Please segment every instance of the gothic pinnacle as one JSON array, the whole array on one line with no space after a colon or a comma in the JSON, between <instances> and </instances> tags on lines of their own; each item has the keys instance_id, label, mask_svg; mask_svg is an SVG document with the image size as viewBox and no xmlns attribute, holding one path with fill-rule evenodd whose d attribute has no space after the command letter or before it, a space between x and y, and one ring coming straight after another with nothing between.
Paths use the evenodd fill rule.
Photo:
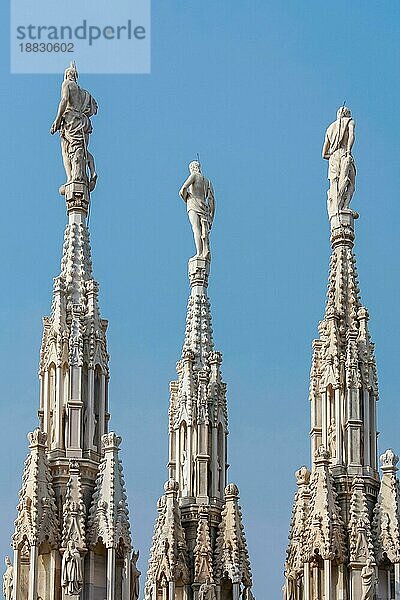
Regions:
<instances>
[{"instance_id":1,"label":"gothic pinnacle","mask_svg":"<svg viewBox=\"0 0 400 600\"><path fill-rule=\"evenodd\" d=\"M312 471L310 479L304 466L298 473L298 489L294 501L285 569L284 598L292 598L336 600L341 597L350 600L397 597L400 590L400 549L399 484L396 474L398 458L391 449L381 456L383 476L381 480L378 473L376 407L378 392L374 347L368 329L368 311L361 303L354 247L354 221L358 216L349 206L354 192L356 171L352 151L355 138L355 125L349 109L343 105L338 111L336 120L327 128L322 156L329 161L328 217L330 222L332 253L329 268L327 299L324 318L318 325L319 339L314 340L310 382Z\"/></svg>"},{"instance_id":2,"label":"gothic pinnacle","mask_svg":"<svg viewBox=\"0 0 400 600\"><path fill-rule=\"evenodd\" d=\"M165 487L165 493L158 503L158 514L149 561L145 593L145 600L156 600L162 596L172 600L193 597L197 600L213 600L224 597L224 586L230 585L235 599L253 600L251 573L240 508L238 504L238 489L233 483L226 487L228 422L226 399L226 387L220 372L222 355L214 350L210 305L207 295L207 287L210 264L209 234L215 207L211 183L202 174L198 160L189 165L190 175L180 190L180 195L187 204L188 215L192 226L197 253L189 262L189 277L191 289L187 309L185 336L181 357L177 364L177 380L170 384L168 482Z\"/></svg>"}]
</instances>

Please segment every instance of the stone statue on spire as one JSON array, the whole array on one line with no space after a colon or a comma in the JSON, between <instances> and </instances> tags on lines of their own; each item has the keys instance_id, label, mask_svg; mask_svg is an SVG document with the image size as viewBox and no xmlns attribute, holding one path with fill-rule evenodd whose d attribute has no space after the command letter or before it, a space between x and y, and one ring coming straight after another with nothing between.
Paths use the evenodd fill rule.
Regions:
<instances>
[{"instance_id":1,"label":"stone statue on spire","mask_svg":"<svg viewBox=\"0 0 400 600\"><path fill-rule=\"evenodd\" d=\"M58 109L57 115L50 131L53 135L56 131L60 132L62 156L67 178L66 184L73 182L80 182L88 185L90 192L94 189L97 180L94 159L88 148L89 136L92 131L90 117L97 114L98 106L92 95L77 84L78 74L74 61L65 71L61 91L61 98ZM65 195L65 185L60 188L60 194Z\"/></svg>"},{"instance_id":2,"label":"stone statue on spire","mask_svg":"<svg viewBox=\"0 0 400 600\"><path fill-rule=\"evenodd\" d=\"M190 174L180 189L179 194L186 204L189 219L193 230L196 252L195 256L210 260L210 251L209 236L213 221L215 210L215 203L213 187L210 181L202 174L201 169L200 162L196 160L189 163L189 168Z\"/></svg>"},{"instance_id":3,"label":"stone statue on spire","mask_svg":"<svg viewBox=\"0 0 400 600\"><path fill-rule=\"evenodd\" d=\"M12 600L13 584L14 574L13 567L10 560L9 556L6 556L5 559L6 570L3 576L3 593L5 600Z\"/></svg>"},{"instance_id":4,"label":"stone statue on spire","mask_svg":"<svg viewBox=\"0 0 400 600\"><path fill-rule=\"evenodd\" d=\"M352 154L352 149L355 139L355 123L351 115L350 108L343 106L337 110L337 118L328 128L326 132L322 153L323 158L329 160L328 173L328 178L330 182L330 187L328 191L328 214L330 221L333 216L337 215L343 210L348 209L355 189L355 180L356 170L354 160Z\"/></svg>"}]
</instances>

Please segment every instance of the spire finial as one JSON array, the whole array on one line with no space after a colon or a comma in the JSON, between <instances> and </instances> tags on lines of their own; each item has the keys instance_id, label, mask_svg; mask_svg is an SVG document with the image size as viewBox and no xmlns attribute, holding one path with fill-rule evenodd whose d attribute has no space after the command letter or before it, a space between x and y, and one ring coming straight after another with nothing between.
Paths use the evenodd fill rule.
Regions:
<instances>
[{"instance_id":1,"label":"spire finial","mask_svg":"<svg viewBox=\"0 0 400 600\"><path fill-rule=\"evenodd\" d=\"M213 221L215 210L215 201L212 183L202 174L199 156L197 153L197 160L190 161L189 168L190 174L180 189L179 194L187 206L188 216L192 227L196 249L196 254L194 258L210 262L211 256L210 251L209 236Z\"/></svg>"},{"instance_id":2,"label":"spire finial","mask_svg":"<svg viewBox=\"0 0 400 600\"><path fill-rule=\"evenodd\" d=\"M351 110L344 104L337 110L337 117L335 121L328 126L326 133L322 153L323 158L329 161L328 172L328 177L330 184L327 201L328 215L331 225L332 231L337 227L342 224L342 214L352 216L351 224L346 221L345 225L353 226L353 219L358 217L358 214L350 210L349 207L355 188L356 167L352 154L352 149L355 139L355 123L351 115Z\"/></svg>"},{"instance_id":3,"label":"spire finial","mask_svg":"<svg viewBox=\"0 0 400 600\"><path fill-rule=\"evenodd\" d=\"M59 190L66 198L68 212L74 209L87 214L89 203L89 195L96 185L97 177L93 155L88 151L89 136L92 131L90 117L97 114L98 106L92 95L77 84L78 72L74 60L64 72L64 78L61 88L61 98L56 117L50 131L53 135L56 131L60 132L62 155L67 178L66 183L61 186Z\"/></svg>"}]
</instances>

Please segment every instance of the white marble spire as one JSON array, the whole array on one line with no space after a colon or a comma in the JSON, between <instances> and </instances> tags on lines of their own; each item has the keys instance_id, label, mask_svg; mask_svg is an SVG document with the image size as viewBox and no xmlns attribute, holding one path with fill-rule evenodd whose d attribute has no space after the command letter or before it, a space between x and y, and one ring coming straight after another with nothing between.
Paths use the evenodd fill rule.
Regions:
<instances>
[{"instance_id":1,"label":"white marble spire","mask_svg":"<svg viewBox=\"0 0 400 600\"><path fill-rule=\"evenodd\" d=\"M187 309L185 334L181 357L177 364L177 380L170 383L168 481L165 494L158 504L159 513L150 555L146 586L146 600L157 600L162 593L164 600L214 600L216 596L230 600L238 600L241 594L250 600L252 581L241 513L237 503L237 487L226 484L227 470L227 439L228 435L226 387L221 374L222 354L214 349L210 304L207 293L210 268L210 249L209 236L215 205L211 184L202 174L198 164L191 163L191 174L179 192L186 203L194 235L197 253L188 263L190 292ZM225 544L233 544L232 556L223 549Z\"/></svg>"},{"instance_id":2,"label":"white marble spire","mask_svg":"<svg viewBox=\"0 0 400 600\"><path fill-rule=\"evenodd\" d=\"M90 117L97 112L97 105L89 93L78 85L76 66L72 64L65 74L59 108L51 133L60 130L63 159L68 181L59 189L66 201L68 220L65 231L60 273L54 280L51 314L42 321L44 325L39 368L40 390L39 429L30 435L30 454L26 462L13 542L14 552L13 600L57 599L62 600L137 600L137 583L130 589L131 555L132 547L126 493L118 450L121 438L108 431L108 386L109 374L106 332L108 322L101 318L98 300L99 287L93 276L90 242L87 221L91 193L97 180L93 158L87 149L91 128Z\"/></svg>"},{"instance_id":3,"label":"white marble spire","mask_svg":"<svg viewBox=\"0 0 400 600\"><path fill-rule=\"evenodd\" d=\"M298 473L298 491L295 498L285 568L284 599L311 600L322 598L329 600L364 600L400 598L400 549L398 490L394 453L390 450L382 456L384 474L380 481L377 462L377 435L376 406L378 398L378 387L374 348L368 329L368 312L361 302L354 248L356 213L349 208L355 188L355 163L352 154L355 126L349 108L342 107L338 112L337 120L328 127L322 155L329 161L328 213L330 226L332 254L330 259L326 307L323 320L319 324L319 338L314 340L310 384L312 477L300 476L309 472L303 467Z\"/></svg>"}]
</instances>

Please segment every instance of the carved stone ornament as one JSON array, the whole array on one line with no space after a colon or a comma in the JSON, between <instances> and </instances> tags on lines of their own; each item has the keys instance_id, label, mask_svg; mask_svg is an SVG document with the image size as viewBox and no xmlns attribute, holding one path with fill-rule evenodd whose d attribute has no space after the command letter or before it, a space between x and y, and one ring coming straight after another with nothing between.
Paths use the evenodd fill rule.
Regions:
<instances>
[{"instance_id":1,"label":"carved stone ornament","mask_svg":"<svg viewBox=\"0 0 400 600\"><path fill-rule=\"evenodd\" d=\"M17 549L26 538L30 545L38 545L46 540L55 548L59 538L59 527L55 502L55 496L52 484L52 478L46 451L47 434L37 429L28 434L30 452L25 462L21 491L19 495L20 500L17 508L18 514L15 523L15 529L13 537L13 547Z\"/></svg>"},{"instance_id":2,"label":"carved stone ornament","mask_svg":"<svg viewBox=\"0 0 400 600\"><path fill-rule=\"evenodd\" d=\"M250 563L242 520L242 516L238 501L239 490L235 484L231 483L225 488L225 504L222 513L222 519L218 531L215 549L215 576L217 580L221 579L224 572L228 573L232 583L241 583L248 587L252 587L252 577Z\"/></svg>"},{"instance_id":3,"label":"carved stone ornament","mask_svg":"<svg viewBox=\"0 0 400 600\"><path fill-rule=\"evenodd\" d=\"M302 466L295 474L297 485L308 485L310 480L310 472L308 468L304 466Z\"/></svg>"},{"instance_id":4,"label":"carved stone ornament","mask_svg":"<svg viewBox=\"0 0 400 600\"><path fill-rule=\"evenodd\" d=\"M399 457L396 455L392 449L388 449L387 451L380 456L381 466L382 464L382 470L392 470L396 471L397 469L397 465L399 461Z\"/></svg>"},{"instance_id":5,"label":"carved stone ornament","mask_svg":"<svg viewBox=\"0 0 400 600\"><path fill-rule=\"evenodd\" d=\"M179 487L177 482L170 479L164 484L165 496L158 502L158 516L155 526L149 561L145 591L145 598L151 598L157 600L152 591L163 585L163 581L170 582L180 579L185 583L189 583L189 573L186 542L185 535L181 520L181 514L177 499Z\"/></svg>"},{"instance_id":6,"label":"carved stone ornament","mask_svg":"<svg viewBox=\"0 0 400 600\"><path fill-rule=\"evenodd\" d=\"M98 474L89 515L88 532L88 538L91 546L94 547L100 537L107 548L117 548L122 539L126 554L131 552L131 537L129 521L129 513L122 464L118 455L119 448L122 438L111 432L102 436L104 455L100 463Z\"/></svg>"}]
</instances>

